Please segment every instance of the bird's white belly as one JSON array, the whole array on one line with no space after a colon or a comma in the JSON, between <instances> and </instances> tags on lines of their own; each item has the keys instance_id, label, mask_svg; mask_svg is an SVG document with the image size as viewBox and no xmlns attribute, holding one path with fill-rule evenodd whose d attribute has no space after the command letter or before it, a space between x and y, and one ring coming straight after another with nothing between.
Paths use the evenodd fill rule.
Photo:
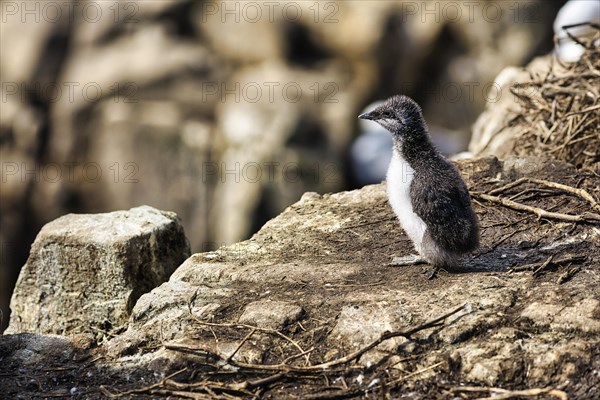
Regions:
<instances>
[{"instance_id":1,"label":"bird's white belly","mask_svg":"<svg viewBox=\"0 0 600 400\"><path fill-rule=\"evenodd\" d=\"M421 245L426 226L424 222L413 210L410 194L410 189L414 174L414 170L395 149L387 173L387 188L388 198L391 206L398 218L402 227L414 244L417 251L421 253Z\"/></svg>"}]
</instances>

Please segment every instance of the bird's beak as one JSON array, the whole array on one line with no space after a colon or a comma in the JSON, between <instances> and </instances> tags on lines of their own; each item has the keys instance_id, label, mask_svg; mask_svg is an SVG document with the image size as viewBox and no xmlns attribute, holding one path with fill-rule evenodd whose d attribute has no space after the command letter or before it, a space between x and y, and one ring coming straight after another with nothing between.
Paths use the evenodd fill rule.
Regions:
<instances>
[{"instance_id":1,"label":"bird's beak","mask_svg":"<svg viewBox=\"0 0 600 400\"><path fill-rule=\"evenodd\" d=\"M358 116L359 119L374 120L378 119L377 118L374 112L372 110L371 112L367 112L362 114Z\"/></svg>"}]
</instances>

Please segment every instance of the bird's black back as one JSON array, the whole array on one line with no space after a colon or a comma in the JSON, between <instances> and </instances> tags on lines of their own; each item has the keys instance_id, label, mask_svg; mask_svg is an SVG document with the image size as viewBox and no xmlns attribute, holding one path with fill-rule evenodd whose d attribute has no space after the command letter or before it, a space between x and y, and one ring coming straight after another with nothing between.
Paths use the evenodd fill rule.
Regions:
<instances>
[{"instance_id":1,"label":"bird's black back","mask_svg":"<svg viewBox=\"0 0 600 400\"><path fill-rule=\"evenodd\" d=\"M479 242L479 229L476 215L473 211L468 190L457 168L434 150L434 153L429 152L426 157L413 158L411 165L415 171L410 190L411 199L414 212L425 222L429 235L438 246L451 253L464 253L477 249Z\"/></svg>"}]
</instances>

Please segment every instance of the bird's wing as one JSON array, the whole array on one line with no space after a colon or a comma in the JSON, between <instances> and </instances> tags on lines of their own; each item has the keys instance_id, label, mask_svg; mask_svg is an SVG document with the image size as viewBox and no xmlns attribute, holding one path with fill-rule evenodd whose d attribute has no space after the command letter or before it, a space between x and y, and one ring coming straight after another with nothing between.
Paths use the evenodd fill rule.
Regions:
<instances>
[{"instance_id":1,"label":"bird's wing","mask_svg":"<svg viewBox=\"0 0 600 400\"><path fill-rule=\"evenodd\" d=\"M449 165L436 173L419 180L422 184L414 184L418 178L416 175L411 186L411 194L413 210L427 225L427 232L436 244L449 251L462 252L473 246L469 244L473 234L473 213L469 193L457 170L453 166Z\"/></svg>"}]
</instances>

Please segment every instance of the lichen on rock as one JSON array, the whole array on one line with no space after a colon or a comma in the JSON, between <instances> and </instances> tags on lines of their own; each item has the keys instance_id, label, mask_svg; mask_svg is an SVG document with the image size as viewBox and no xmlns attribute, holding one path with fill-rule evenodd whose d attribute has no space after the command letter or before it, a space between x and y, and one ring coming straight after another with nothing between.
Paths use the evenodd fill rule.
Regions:
<instances>
[{"instance_id":1,"label":"lichen on rock","mask_svg":"<svg viewBox=\"0 0 600 400\"><path fill-rule=\"evenodd\" d=\"M39 233L32 247L29 259L23 268L16 286L11 303L12 314L9 327L5 333L29 332L38 333L71 334L84 332L113 335L126 325L133 306L140 296L166 280L171 274L189 255L189 246L180 221L174 213L160 211L150 207L144 206L125 211L100 214L68 214L46 225Z\"/></svg>"}]
</instances>

